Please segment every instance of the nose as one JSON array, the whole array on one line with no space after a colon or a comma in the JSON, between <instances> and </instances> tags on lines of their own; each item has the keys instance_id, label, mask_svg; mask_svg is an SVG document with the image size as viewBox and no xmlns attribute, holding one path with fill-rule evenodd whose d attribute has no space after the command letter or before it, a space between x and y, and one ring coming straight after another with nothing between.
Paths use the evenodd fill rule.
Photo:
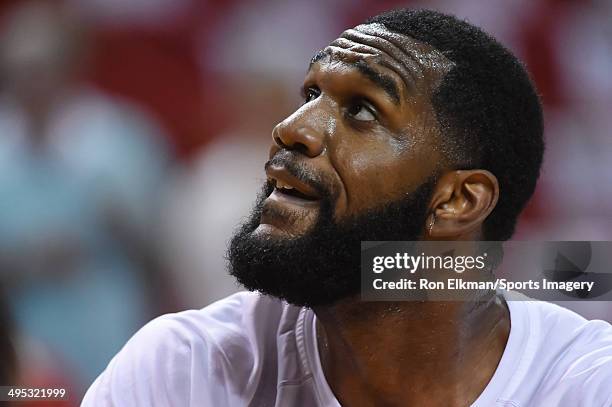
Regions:
<instances>
[{"instance_id":1,"label":"nose","mask_svg":"<svg viewBox=\"0 0 612 407\"><path fill-rule=\"evenodd\" d=\"M272 135L274 142L270 155L273 156L278 150L283 149L295 150L311 158L316 157L323 153L324 145L324 135L311 126L292 122L283 121L274 128Z\"/></svg>"}]
</instances>

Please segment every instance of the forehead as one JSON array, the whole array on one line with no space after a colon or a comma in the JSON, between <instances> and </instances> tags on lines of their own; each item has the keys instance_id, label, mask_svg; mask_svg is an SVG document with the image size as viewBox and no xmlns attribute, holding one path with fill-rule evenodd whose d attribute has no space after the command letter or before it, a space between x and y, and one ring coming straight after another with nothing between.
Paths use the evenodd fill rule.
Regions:
<instances>
[{"instance_id":1,"label":"forehead","mask_svg":"<svg viewBox=\"0 0 612 407\"><path fill-rule=\"evenodd\" d=\"M401 82L401 88L405 88L409 93L432 89L436 86L448 71L453 68L453 63L439 51L430 45L416 40L408 36L391 32L381 24L362 24L345 31L328 46L320 51L312 58L310 67L325 60L336 61L352 65L365 75L372 77L381 69L390 71L394 80Z\"/></svg>"}]
</instances>

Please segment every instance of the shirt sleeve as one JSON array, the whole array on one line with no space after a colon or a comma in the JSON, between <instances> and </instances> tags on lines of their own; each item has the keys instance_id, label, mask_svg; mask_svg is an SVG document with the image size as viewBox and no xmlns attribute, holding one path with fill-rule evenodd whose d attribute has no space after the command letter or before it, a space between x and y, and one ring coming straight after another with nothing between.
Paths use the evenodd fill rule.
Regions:
<instances>
[{"instance_id":1,"label":"shirt sleeve","mask_svg":"<svg viewBox=\"0 0 612 407\"><path fill-rule=\"evenodd\" d=\"M230 386L245 370L247 378L252 366L251 349L244 337L241 321L243 306L243 295L233 295L200 311L189 311L162 316L150 322L132 337L124 347L111 361L105 370L90 387L82 402L81 407L151 407L224 406L237 405L237 391Z\"/></svg>"},{"instance_id":2,"label":"shirt sleeve","mask_svg":"<svg viewBox=\"0 0 612 407\"><path fill-rule=\"evenodd\" d=\"M87 407L186 406L191 405L191 365L194 357L207 354L207 345L204 341L193 342L182 332L183 328L178 321L167 316L155 319L139 331L112 360L105 371L97 378L88 391L81 405ZM201 368L205 369L207 364L203 363Z\"/></svg>"},{"instance_id":3,"label":"shirt sleeve","mask_svg":"<svg viewBox=\"0 0 612 407\"><path fill-rule=\"evenodd\" d=\"M261 300L259 295L251 293L237 293L200 310L187 311L159 317L147 324L132 337L88 390L80 407L145 407L236 406L247 405L256 390L260 375L265 341L256 339L266 333L276 335L272 327L278 325L279 304L271 300Z\"/></svg>"}]
</instances>

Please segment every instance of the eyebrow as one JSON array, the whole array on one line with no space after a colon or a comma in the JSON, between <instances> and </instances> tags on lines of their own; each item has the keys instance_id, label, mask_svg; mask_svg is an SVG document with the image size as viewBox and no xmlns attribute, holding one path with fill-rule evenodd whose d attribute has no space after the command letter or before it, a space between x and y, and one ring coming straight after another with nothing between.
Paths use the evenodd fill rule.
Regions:
<instances>
[{"instance_id":1,"label":"eyebrow","mask_svg":"<svg viewBox=\"0 0 612 407\"><path fill-rule=\"evenodd\" d=\"M389 76L375 70L362 60L348 63L358 69L361 74L365 76L376 85L382 89L392 100L395 105L400 105L400 94L399 89L395 81ZM331 55L331 53L328 48L319 51L312 57L308 69L309 72L313 65L324 58Z\"/></svg>"},{"instance_id":2,"label":"eyebrow","mask_svg":"<svg viewBox=\"0 0 612 407\"><path fill-rule=\"evenodd\" d=\"M382 89L391 98L395 105L400 105L400 93L397 85L395 81L389 76L379 72L375 70L366 63L360 60L350 64L354 66L359 70L359 72L365 76L376 85Z\"/></svg>"}]
</instances>

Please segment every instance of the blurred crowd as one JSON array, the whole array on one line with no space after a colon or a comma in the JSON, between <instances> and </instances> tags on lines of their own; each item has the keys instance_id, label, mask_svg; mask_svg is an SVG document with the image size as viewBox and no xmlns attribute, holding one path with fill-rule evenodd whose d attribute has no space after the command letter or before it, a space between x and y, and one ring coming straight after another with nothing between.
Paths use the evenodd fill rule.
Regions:
<instances>
[{"instance_id":1,"label":"blurred crowd","mask_svg":"<svg viewBox=\"0 0 612 407\"><path fill-rule=\"evenodd\" d=\"M516 240L612 240L612 31L612 0L424 0L420 1L370 0L224 0L75 0L57 1L5 0L0 3L0 313L0 351L7 368L0 366L0 379L32 385L55 384L73 389L72 406L124 342L145 322L162 313L202 307L239 289L225 271L224 248L234 228L248 212L262 183L272 127L299 105L299 87L310 57L344 30L379 12L394 7L430 7L462 16L495 35L525 62L539 88L545 107L547 151L540 186L519 224ZM605 303L566 303L588 317L612 320L612 305ZM19 369L10 369L11 355L15 357ZM13 344L2 342L9 333Z\"/></svg>"}]
</instances>

